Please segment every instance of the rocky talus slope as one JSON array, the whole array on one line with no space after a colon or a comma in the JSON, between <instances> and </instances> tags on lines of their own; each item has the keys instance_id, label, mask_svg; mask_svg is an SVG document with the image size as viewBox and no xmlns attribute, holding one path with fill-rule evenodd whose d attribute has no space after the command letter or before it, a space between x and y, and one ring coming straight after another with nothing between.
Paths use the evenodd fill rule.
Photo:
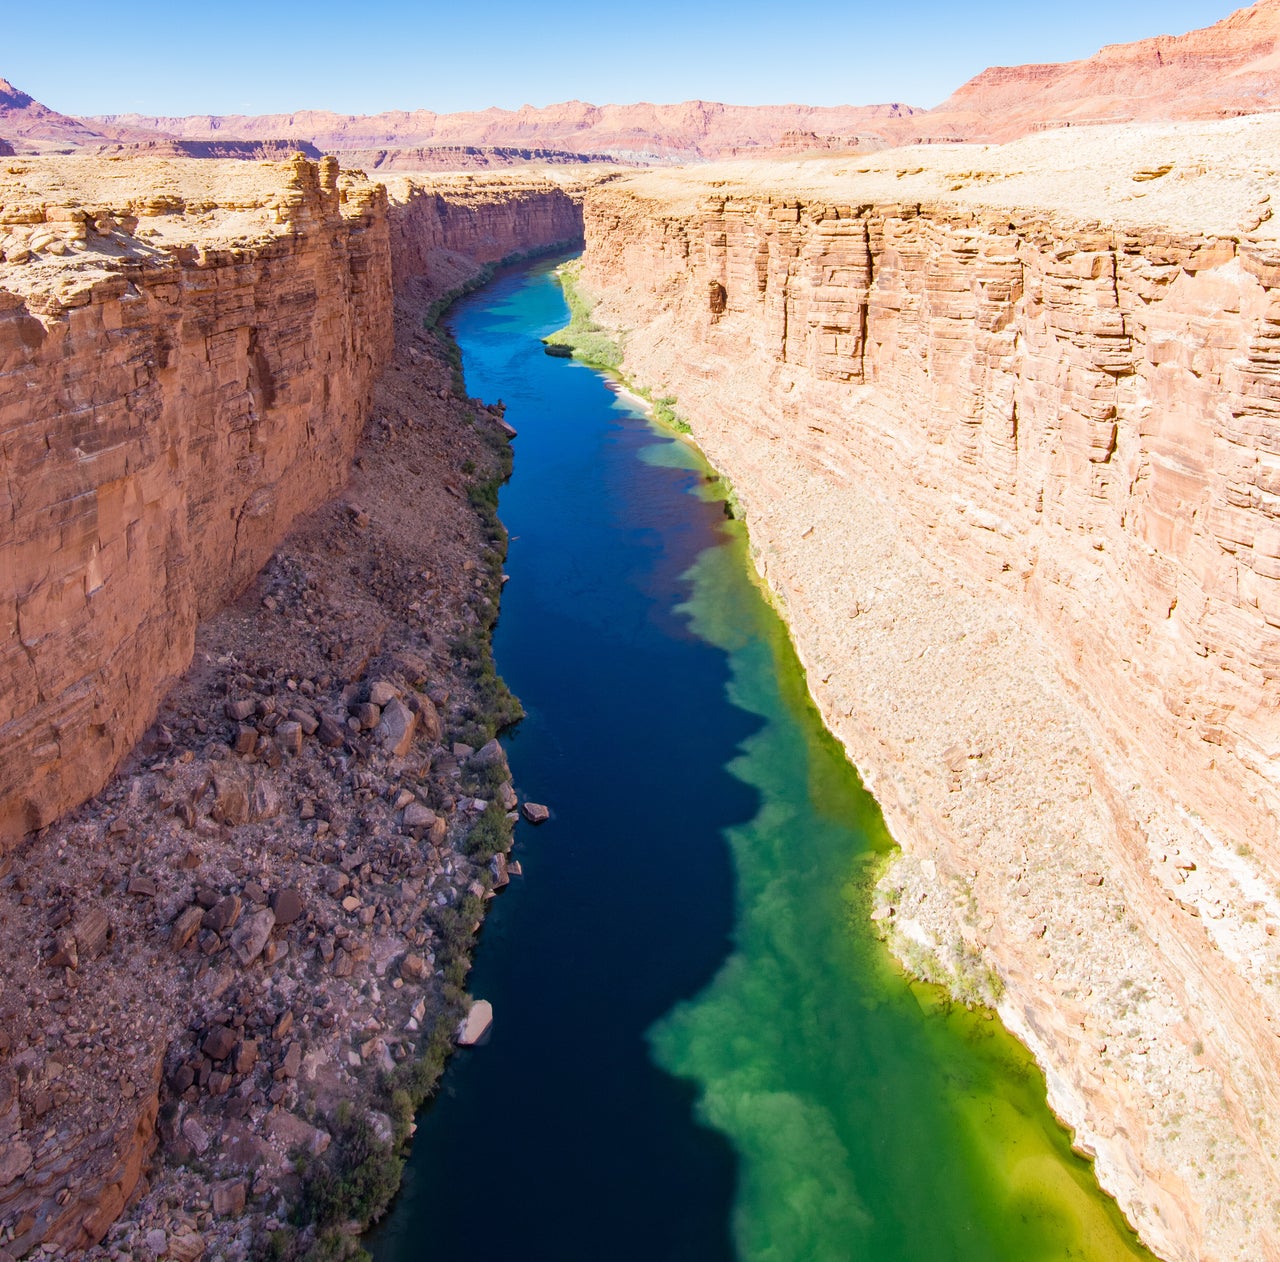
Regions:
<instances>
[{"instance_id":1,"label":"rocky talus slope","mask_svg":"<svg viewBox=\"0 0 1280 1262\"><path fill-rule=\"evenodd\" d=\"M626 372L675 404L744 507L759 567L784 609L822 712L875 792L904 851L880 885L878 917L898 953L919 971L991 997L1046 1070L1051 1100L1145 1239L1166 1259L1280 1259L1280 552L1280 241L1269 203L1280 165L1280 122L1254 119L1211 125L1044 134L1001 148L895 150L864 159L646 173L597 187L587 195L584 288L598 299L593 318L623 334Z\"/></svg>"},{"instance_id":2,"label":"rocky talus slope","mask_svg":"<svg viewBox=\"0 0 1280 1262\"><path fill-rule=\"evenodd\" d=\"M500 539L477 507L504 466L501 415L465 398L445 344L427 326L441 297L501 258L578 236L581 210L561 186L535 177L482 181L461 192L402 181L394 196L327 163L106 162L43 158L11 162L3 180L0 279L0 608L8 611L0 680L0 1259L95 1246L130 1202L110 1247L135 1257L261 1256L298 1187L293 1155L325 1152L339 1100L370 1107L374 1137L398 1131L377 1084L428 1049L434 1022L454 1011L480 901L507 876L495 843L513 799L502 759L470 759L465 740L481 745L492 704L481 635L497 596ZM479 793L503 806L491 821Z\"/></svg>"}]
</instances>

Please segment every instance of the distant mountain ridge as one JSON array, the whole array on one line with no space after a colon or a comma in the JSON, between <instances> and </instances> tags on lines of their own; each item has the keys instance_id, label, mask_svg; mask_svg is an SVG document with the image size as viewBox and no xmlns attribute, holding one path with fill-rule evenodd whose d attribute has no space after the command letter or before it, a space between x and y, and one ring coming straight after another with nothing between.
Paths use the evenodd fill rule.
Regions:
<instances>
[{"instance_id":1,"label":"distant mountain ridge","mask_svg":"<svg viewBox=\"0 0 1280 1262\"><path fill-rule=\"evenodd\" d=\"M0 153L7 143L19 152L112 145L125 153L166 141L174 154L261 157L296 148L335 154L350 166L370 161L384 170L454 163L477 167L531 161L693 162L726 157L833 151L926 141L1004 141L1044 128L1106 122L1213 118L1280 109L1280 0L1260 0L1205 29L1108 46L1080 61L989 68L965 83L937 108L926 112L904 104L817 107L798 104L739 106L699 100L670 104L595 105L574 100L545 107L449 113L415 110L356 116L315 109L285 114L164 117L124 113L79 119L54 112L0 78Z\"/></svg>"},{"instance_id":2,"label":"distant mountain ridge","mask_svg":"<svg viewBox=\"0 0 1280 1262\"><path fill-rule=\"evenodd\" d=\"M247 139L287 135L303 137L327 152L449 146L495 146L541 148L580 153L602 153L626 160L659 161L712 159L743 149L772 148L789 132L878 134L886 122L912 117L921 112L905 104L823 107L799 105L737 106L697 100L673 104L594 105L576 100L546 107L440 114L426 110L389 112L366 116L350 116L316 110L260 116L151 117L132 114L101 116L88 121L104 136L150 130L185 139L224 137Z\"/></svg>"},{"instance_id":3,"label":"distant mountain ridge","mask_svg":"<svg viewBox=\"0 0 1280 1262\"><path fill-rule=\"evenodd\" d=\"M101 143L102 137L81 120L58 113L41 104L6 80L0 77L0 140L7 142L11 149L38 150L53 147L78 147L88 143Z\"/></svg>"},{"instance_id":4,"label":"distant mountain ridge","mask_svg":"<svg viewBox=\"0 0 1280 1262\"><path fill-rule=\"evenodd\" d=\"M920 120L932 136L1004 141L1035 130L1089 123L1213 118L1280 109L1280 0L1259 0L1253 6L1236 11L1214 25L1177 36L1160 35L1132 43L1106 46L1089 58L1071 62L987 68Z\"/></svg>"}]
</instances>

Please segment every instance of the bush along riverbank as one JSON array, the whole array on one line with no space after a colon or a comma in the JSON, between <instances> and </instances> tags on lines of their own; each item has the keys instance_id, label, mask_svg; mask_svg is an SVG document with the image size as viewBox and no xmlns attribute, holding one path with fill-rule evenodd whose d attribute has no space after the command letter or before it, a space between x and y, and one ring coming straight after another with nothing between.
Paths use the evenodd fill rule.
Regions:
<instances>
[{"instance_id":1,"label":"bush along riverbank","mask_svg":"<svg viewBox=\"0 0 1280 1262\"><path fill-rule=\"evenodd\" d=\"M135 891L158 888L173 926L156 938L157 897L112 900L115 934L146 945L129 955L129 977L100 979L104 987L145 986L159 1041L157 1147L144 1193L126 1210L91 1257L168 1255L319 1262L365 1257L360 1238L396 1195L416 1111L432 1096L470 1004L465 982L487 902L507 882L516 800L505 755L493 737L523 713L495 671L491 648L508 540L495 508L513 459L502 409L465 396L456 347L424 299L397 311L397 355L379 383L346 493L300 523L239 601L201 627L195 665L168 697L154 729L105 792L34 840L30 865L55 871L57 850L84 844L90 829L134 832L149 842L119 880Z\"/></svg>"}]
</instances>

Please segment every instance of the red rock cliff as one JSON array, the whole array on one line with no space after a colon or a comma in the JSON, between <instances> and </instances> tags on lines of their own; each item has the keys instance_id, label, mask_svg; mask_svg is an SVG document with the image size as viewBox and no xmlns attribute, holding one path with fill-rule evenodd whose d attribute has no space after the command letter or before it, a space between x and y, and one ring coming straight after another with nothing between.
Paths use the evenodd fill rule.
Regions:
<instances>
[{"instance_id":1,"label":"red rock cliff","mask_svg":"<svg viewBox=\"0 0 1280 1262\"><path fill-rule=\"evenodd\" d=\"M1247 175L1197 167L1166 204L1125 200L1212 142L1252 145L1259 171L1272 170L1280 129L1242 123L1240 129L1142 139L1147 162L1134 163L1128 140L1098 132L1100 149L1037 139L1010 153L882 154L856 172L833 163L645 176L596 188L587 196L585 284L600 298L596 317L625 332L625 368L677 403L744 505L759 566L781 600L825 718L864 772L905 852L885 887L898 951L936 974L980 958L1002 976L1001 1014L1045 1065L1052 1102L1098 1159L1099 1175L1154 1247L1169 1259L1279 1258L1280 1001L1275 992L1280 874L1280 689L1280 439L1276 428L1280 253L1271 223L1251 206ZM1139 220L1158 204L1171 206L1164 224Z\"/></svg>"},{"instance_id":2,"label":"red rock cliff","mask_svg":"<svg viewBox=\"0 0 1280 1262\"><path fill-rule=\"evenodd\" d=\"M580 235L580 210L561 188L529 179L485 182L478 187L402 185L391 213L383 186L338 174L335 163L246 164L28 159L7 177L0 226L0 463L0 848L95 792L150 723L162 695L191 659L196 622L237 593L262 564L297 515L343 486L374 382L392 347L392 280L430 273L438 290L474 274L476 264Z\"/></svg>"}]
</instances>

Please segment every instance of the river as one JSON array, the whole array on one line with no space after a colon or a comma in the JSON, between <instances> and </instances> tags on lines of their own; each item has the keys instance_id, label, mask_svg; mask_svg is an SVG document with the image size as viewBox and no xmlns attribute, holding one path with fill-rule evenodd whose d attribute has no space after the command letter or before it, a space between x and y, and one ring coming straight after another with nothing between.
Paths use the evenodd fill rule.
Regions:
<instances>
[{"instance_id":1,"label":"river","mask_svg":"<svg viewBox=\"0 0 1280 1262\"><path fill-rule=\"evenodd\" d=\"M435 1258L796 1262L1091 1262L1148 1257L1046 1106L1043 1076L991 1014L950 1004L936 989L907 981L876 938L867 917L873 872L890 845L877 807L818 718L783 626L753 576L744 526L725 517L724 491L694 448L648 421L600 372L544 354L539 339L568 320L550 262L505 272L449 312L471 394L506 403L517 458L498 510L512 537L494 655L528 715L505 739L520 795L552 806L550 823L518 826L515 855L525 871L490 909L467 988L495 1005L488 1041L456 1056L420 1125L401 1198L369 1243L378 1262Z\"/></svg>"}]
</instances>

